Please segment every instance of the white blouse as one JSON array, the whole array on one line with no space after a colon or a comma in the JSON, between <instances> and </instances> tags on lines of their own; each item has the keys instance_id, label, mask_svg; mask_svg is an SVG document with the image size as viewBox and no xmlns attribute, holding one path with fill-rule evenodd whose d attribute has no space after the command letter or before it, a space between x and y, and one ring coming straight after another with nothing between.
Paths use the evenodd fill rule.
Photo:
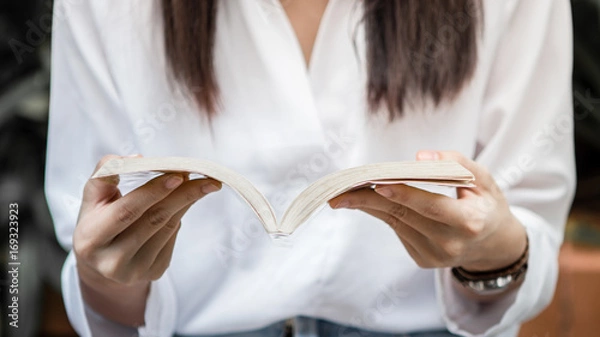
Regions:
<instances>
[{"instance_id":1,"label":"white blouse","mask_svg":"<svg viewBox=\"0 0 600 337\"><path fill-rule=\"evenodd\" d=\"M360 24L361 6L356 0L330 0L320 26L308 70L293 30L278 0L219 1L215 62L223 111L209 124L167 79L159 1L142 0L112 1L56 0L52 55L52 83L46 185L47 195L60 243L70 251L84 184L104 154L196 157L220 163L245 175L262 190L280 215L298 192L321 176L345 168L372 162L412 160L420 149L456 150L490 168L510 203L512 211L527 229L530 242L529 271L519 291L485 307L465 298L454 290L448 269L420 269L410 257L393 231L384 223L359 211L323 209L293 235L292 247L273 244L250 209L228 187L197 202L184 217L170 267L160 279L152 283L145 314L146 325L138 330L142 336L223 333L256 329L298 315L317 317L369 330L397 333L445 328L469 336L516 336L519 323L534 316L551 300L557 276L557 256L574 188L574 167L571 88L572 44L569 0L486 0L478 67L472 81L455 101L436 108L430 105L409 110L405 116L390 123L386 119L366 114L364 34ZM68 315L78 333L88 337L92 333L81 297L73 252L63 267L63 289ZM452 30L469 15L458 13L447 18ZM453 195L453 190L445 187L438 192Z\"/></svg>"}]
</instances>

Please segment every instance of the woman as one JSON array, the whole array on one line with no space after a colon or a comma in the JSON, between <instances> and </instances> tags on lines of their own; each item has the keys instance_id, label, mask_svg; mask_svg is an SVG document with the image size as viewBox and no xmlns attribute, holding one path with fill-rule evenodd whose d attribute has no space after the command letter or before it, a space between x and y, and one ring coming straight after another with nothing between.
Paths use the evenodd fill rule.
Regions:
<instances>
[{"instance_id":1,"label":"woman","mask_svg":"<svg viewBox=\"0 0 600 337\"><path fill-rule=\"evenodd\" d=\"M63 290L69 317L80 335L142 336L282 335L284 321L292 319L296 335L401 334L428 336L466 335L515 336L520 323L538 313L551 299L557 275L557 255L574 184L570 89L571 47L569 4L566 0L497 1L343 0L145 1L102 2L57 0L53 47L53 72L46 188L59 239L71 252L63 268ZM137 153L147 156L189 156L215 161L242 173L258 186L281 213L297 192L319 177L344 168L372 162L408 160L456 160L473 172L478 186L472 189L420 189L399 185L348 193L330 201L330 206L295 232L292 247L274 246L248 207L215 180L193 180L175 173L158 177L136 189L113 180L86 180L100 159Z\"/></svg>"}]
</instances>

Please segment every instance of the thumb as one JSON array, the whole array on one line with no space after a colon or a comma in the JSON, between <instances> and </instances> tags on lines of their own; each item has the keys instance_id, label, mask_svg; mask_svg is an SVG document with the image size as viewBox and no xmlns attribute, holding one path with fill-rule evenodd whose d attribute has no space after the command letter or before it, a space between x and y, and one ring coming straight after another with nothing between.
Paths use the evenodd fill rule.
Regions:
<instances>
[{"instance_id":1,"label":"thumb","mask_svg":"<svg viewBox=\"0 0 600 337\"><path fill-rule=\"evenodd\" d=\"M110 202L119 197L120 193L118 189L119 180L119 176L108 176L106 177L89 179L84 188L82 204L82 208ZM122 156L112 155L106 155L98 162L94 170L94 173L98 171L105 163L111 160L123 158Z\"/></svg>"},{"instance_id":2,"label":"thumb","mask_svg":"<svg viewBox=\"0 0 600 337\"><path fill-rule=\"evenodd\" d=\"M471 191L481 189L479 188L488 189L495 183L492 176L485 167L456 151L432 151L428 150L426 151L419 151L417 154L417 160L450 160L458 163L468 170L474 175L477 187L466 189Z\"/></svg>"}]
</instances>

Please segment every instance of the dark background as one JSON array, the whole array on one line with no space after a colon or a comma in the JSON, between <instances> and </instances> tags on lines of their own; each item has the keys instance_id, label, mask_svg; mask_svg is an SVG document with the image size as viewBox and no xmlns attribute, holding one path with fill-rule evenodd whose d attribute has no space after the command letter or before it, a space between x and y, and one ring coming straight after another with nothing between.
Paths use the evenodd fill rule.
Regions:
<instances>
[{"instance_id":1,"label":"dark background","mask_svg":"<svg viewBox=\"0 0 600 337\"><path fill-rule=\"evenodd\" d=\"M51 21L52 17L52 1L30 0L0 0L0 234L0 291L1 295L0 336L74 336L66 318L60 295L60 268L67 253L57 244L43 192L43 181L48 105ZM578 189L574 208L596 215L600 208L600 0L572 0L575 37L573 86L575 117ZM15 202L19 204L19 257L21 261L19 280L19 329L8 328L7 312L8 300L7 296L8 230L8 205ZM575 222L568 225L567 242L600 250L600 215L596 221ZM549 331L538 336L571 336L568 331ZM600 311L590 314L600 318Z\"/></svg>"}]
</instances>

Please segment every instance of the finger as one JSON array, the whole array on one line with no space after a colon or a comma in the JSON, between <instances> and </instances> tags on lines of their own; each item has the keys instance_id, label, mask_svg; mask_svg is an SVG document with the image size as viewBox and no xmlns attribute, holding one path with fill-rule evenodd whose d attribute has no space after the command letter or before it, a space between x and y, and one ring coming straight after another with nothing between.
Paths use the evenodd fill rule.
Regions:
<instances>
[{"instance_id":1,"label":"finger","mask_svg":"<svg viewBox=\"0 0 600 337\"><path fill-rule=\"evenodd\" d=\"M152 237L161 230L165 229L170 232L169 226L174 227L179 221L187 209L195 202L208 194L220 189L221 183L212 179L199 179L186 182L162 200L158 202L150 208L133 224L124 230L114 239L113 244L120 245L126 250L134 254Z\"/></svg>"},{"instance_id":2,"label":"finger","mask_svg":"<svg viewBox=\"0 0 600 337\"><path fill-rule=\"evenodd\" d=\"M402 184L388 185L377 186L374 191L393 202L403 205L423 216L441 223L459 227L464 221L464 213L462 210L463 206L457 200L444 195L430 192L417 188Z\"/></svg>"},{"instance_id":3,"label":"finger","mask_svg":"<svg viewBox=\"0 0 600 337\"><path fill-rule=\"evenodd\" d=\"M383 221L387 224L396 232L398 236L403 238L410 242L414 247L421 246L425 243L429 241L423 234L417 231L396 218L385 212L368 208L360 209L360 210L379 219Z\"/></svg>"},{"instance_id":4,"label":"finger","mask_svg":"<svg viewBox=\"0 0 600 337\"><path fill-rule=\"evenodd\" d=\"M399 237L400 240L409 255L419 266L423 266L424 260L420 253L405 239L401 237Z\"/></svg>"},{"instance_id":5,"label":"finger","mask_svg":"<svg viewBox=\"0 0 600 337\"><path fill-rule=\"evenodd\" d=\"M404 223L410 226L422 234L430 238L436 238L447 234L449 229L447 225L423 216L415 211L403 205L394 202L380 195L369 188L347 193L333 200L335 208L344 202L345 208L358 209L362 209L366 208L379 211L391 216Z\"/></svg>"},{"instance_id":6,"label":"finger","mask_svg":"<svg viewBox=\"0 0 600 337\"><path fill-rule=\"evenodd\" d=\"M160 252L168 242L172 236L174 232L178 231L181 225L181 219L193 204L190 204L175 214L171 220L143 244L138 250L132 260L144 261L148 268L153 264Z\"/></svg>"},{"instance_id":7,"label":"finger","mask_svg":"<svg viewBox=\"0 0 600 337\"><path fill-rule=\"evenodd\" d=\"M149 270L154 263L157 256L165 246L171 238L174 242L176 234L179 230L181 225L179 218L169 222L169 224L160 229L159 233L164 234L159 237L164 237L164 242L158 247L153 247L148 249L144 249L142 254L130 254L130 252L124 250L118 245L111 245L107 251L118 252L119 258L121 261L125 261L126 265L121 270L120 278L131 281L149 280ZM186 212L182 210L181 214Z\"/></svg>"},{"instance_id":8,"label":"finger","mask_svg":"<svg viewBox=\"0 0 600 337\"><path fill-rule=\"evenodd\" d=\"M476 187L470 188L457 188L457 195L459 199L475 195L480 196L488 192L495 194L502 193L496 183L495 179L486 167L468 158L457 152L449 151L443 151L439 153L442 160L455 160L474 174Z\"/></svg>"},{"instance_id":9,"label":"finger","mask_svg":"<svg viewBox=\"0 0 600 337\"><path fill-rule=\"evenodd\" d=\"M112 241L114 237L136 221L153 205L163 199L179 186L183 181L181 174L165 174L151 180L145 184L110 204L106 208L100 215L99 223L104 224L93 229L95 238L101 238L103 244Z\"/></svg>"},{"instance_id":10,"label":"finger","mask_svg":"<svg viewBox=\"0 0 600 337\"><path fill-rule=\"evenodd\" d=\"M131 258L132 264L140 267L140 268L148 271L154 265L156 260L160 254L169 243L170 241L174 240L174 236L179 230L181 226L181 219L183 216L192 205L190 204L176 214L171 220L140 247Z\"/></svg>"},{"instance_id":11,"label":"finger","mask_svg":"<svg viewBox=\"0 0 600 337\"><path fill-rule=\"evenodd\" d=\"M431 267L432 263L429 261L434 261L431 247L432 245L430 240L426 237L406 224L392 217L387 213L371 209L360 209L364 212L378 218L388 224L395 232L405 247L410 256L414 259L417 264L422 267Z\"/></svg>"},{"instance_id":12,"label":"finger","mask_svg":"<svg viewBox=\"0 0 600 337\"><path fill-rule=\"evenodd\" d=\"M456 151L419 151L417 154L417 160L451 160L457 162L472 173L473 173L477 187L466 189L471 191L488 190L495 184L495 182L492 176L486 168L478 163Z\"/></svg>"},{"instance_id":13,"label":"finger","mask_svg":"<svg viewBox=\"0 0 600 337\"><path fill-rule=\"evenodd\" d=\"M341 194L329 200L328 203L329 204L331 208L335 209L342 208L348 208L351 204L351 200L346 200L350 197L355 193L364 191L373 190L369 187L363 187L365 188L361 188L349 191Z\"/></svg>"},{"instance_id":14,"label":"finger","mask_svg":"<svg viewBox=\"0 0 600 337\"><path fill-rule=\"evenodd\" d=\"M87 207L92 207L98 204L103 204L112 201L119 192L118 188L119 178L118 176L109 176L109 177L90 179L86 182L83 193L82 208ZM122 157L115 155L105 155L97 164L94 173L107 161Z\"/></svg>"},{"instance_id":15,"label":"finger","mask_svg":"<svg viewBox=\"0 0 600 337\"><path fill-rule=\"evenodd\" d=\"M177 236L178 232L180 228L180 223L179 225L169 238L167 242L163 247L158 253L158 254L154 259L154 263L150 267L148 271L148 276L150 280L156 280L160 278L164 273L170 264L172 257Z\"/></svg>"}]
</instances>

